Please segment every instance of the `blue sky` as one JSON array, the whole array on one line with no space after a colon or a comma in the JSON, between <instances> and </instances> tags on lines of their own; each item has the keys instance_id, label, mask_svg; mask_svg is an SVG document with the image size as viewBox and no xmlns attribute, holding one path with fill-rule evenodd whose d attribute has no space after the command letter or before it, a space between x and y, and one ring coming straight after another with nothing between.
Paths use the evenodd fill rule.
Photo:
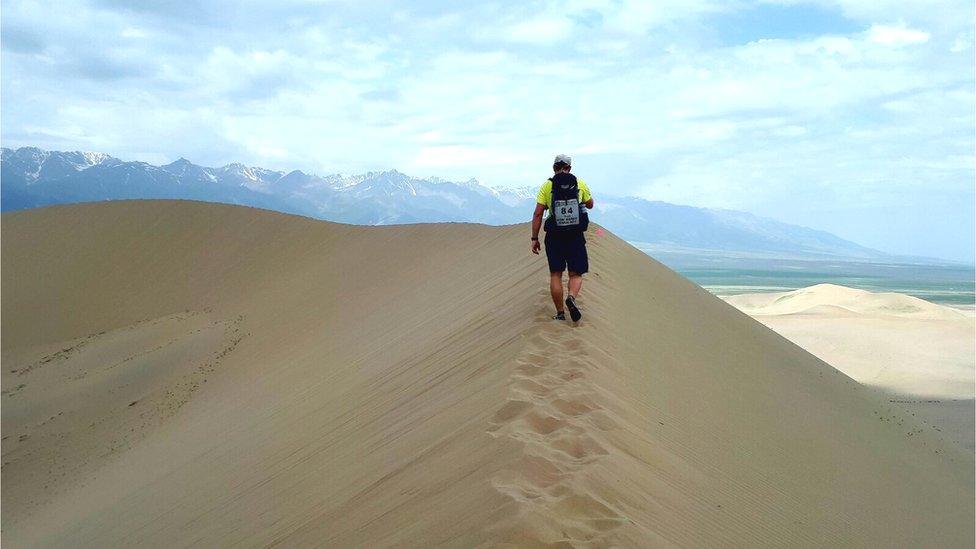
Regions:
<instances>
[{"instance_id":1,"label":"blue sky","mask_svg":"<svg viewBox=\"0 0 976 549\"><path fill-rule=\"evenodd\" d=\"M100 1L17 2L2 1L2 119L0 133L4 145L105 151L121 158L163 163L182 156L208 166L232 162L325 174L396 168L412 175L479 180L498 186L535 185L546 176L555 153L571 153L577 171L599 195L600 191L699 206L738 209L820 229L887 251L973 261L976 104L974 97L974 17L972 1L815 0L758 2L585 0L566 2L406 3L285 0L280 2Z\"/></svg>"}]
</instances>

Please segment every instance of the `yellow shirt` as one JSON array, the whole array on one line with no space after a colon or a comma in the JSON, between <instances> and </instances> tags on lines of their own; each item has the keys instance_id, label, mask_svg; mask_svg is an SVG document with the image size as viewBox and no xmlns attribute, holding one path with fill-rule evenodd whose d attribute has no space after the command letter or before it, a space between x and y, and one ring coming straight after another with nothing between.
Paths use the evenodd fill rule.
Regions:
<instances>
[{"instance_id":1,"label":"yellow shirt","mask_svg":"<svg viewBox=\"0 0 976 549\"><path fill-rule=\"evenodd\" d=\"M552 204L552 180L550 179L543 183L537 196L537 203L546 206L547 209L551 210ZM581 205L592 199L589 189L582 179L577 178L578 188L578 198Z\"/></svg>"}]
</instances>

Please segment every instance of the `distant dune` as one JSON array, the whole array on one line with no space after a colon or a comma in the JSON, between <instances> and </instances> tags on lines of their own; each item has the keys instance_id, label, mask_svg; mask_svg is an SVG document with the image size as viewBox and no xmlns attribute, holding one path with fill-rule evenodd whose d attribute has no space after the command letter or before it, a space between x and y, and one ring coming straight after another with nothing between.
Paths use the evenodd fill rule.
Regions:
<instances>
[{"instance_id":1,"label":"distant dune","mask_svg":"<svg viewBox=\"0 0 976 549\"><path fill-rule=\"evenodd\" d=\"M545 260L528 253L528 226L491 227L463 224L357 227L239 207L177 201L129 201L46 208L2 215L3 544L10 547L249 546L416 547L447 546L973 547L973 457L940 433L609 233L588 235L592 267L580 300L585 316L578 328L551 320Z\"/></svg>"},{"instance_id":2,"label":"distant dune","mask_svg":"<svg viewBox=\"0 0 976 549\"><path fill-rule=\"evenodd\" d=\"M820 284L806 288L787 292L743 294L730 297L726 300L750 315L780 315L808 313L817 308L836 312L845 311L859 315L886 316L896 316L917 319L958 320L967 316L960 311L907 295L890 292L877 293L833 284Z\"/></svg>"},{"instance_id":3,"label":"distant dune","mask_svg":"<svg viewBox=\"0 0 976 549\"><path fill-rule=\"evenodd\" d=\"M969 450L975 448L974 437L974 398L976 394L976 321L970 311L935 304L911 296L895 293L877 293L830 284L820 284L794 291L747 294L726 297L727 301L863 384L879 388L907 412L923 417L929 423L946 432L947 436Z\"/></svg>"},{"instance_id":4,"label":"distant dune","mask_svg":"<svg viewBox=\"0 0 976 549\"><path fill-rule=\"evenodd\" d=\"M897 293L878 293L828 284L822 284L789 292L748 294L729 297L725 300L746 312L862 383L882 387L896 392L924 397L973 399L976 388L976 320L967 312Z\"/></svg>"}]
</instances>

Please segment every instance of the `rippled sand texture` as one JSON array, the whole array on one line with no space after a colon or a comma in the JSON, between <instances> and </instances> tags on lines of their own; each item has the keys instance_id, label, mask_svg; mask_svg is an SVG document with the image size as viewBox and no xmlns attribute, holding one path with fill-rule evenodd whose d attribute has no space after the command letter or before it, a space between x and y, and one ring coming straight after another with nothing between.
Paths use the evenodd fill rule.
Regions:
<instances>
[{"instance_id":1,"label":"rippled sand texture","mask_svg":"<svg viewBox=\"0 0 976 549\"><path fill-rule=\"evenodd\" d=\"M973 455L822 361L608 233L588 235L592 266L579 301L585 315L579 325L551 320L545 260L528 252L528 225L493 227L461 224L355 227L239 207L177 201L128 201L40 209L2 215L2 542L9 547L235 546L426 547L616 547L906 546L973 547Z\"/></svg>"}]
</instances>

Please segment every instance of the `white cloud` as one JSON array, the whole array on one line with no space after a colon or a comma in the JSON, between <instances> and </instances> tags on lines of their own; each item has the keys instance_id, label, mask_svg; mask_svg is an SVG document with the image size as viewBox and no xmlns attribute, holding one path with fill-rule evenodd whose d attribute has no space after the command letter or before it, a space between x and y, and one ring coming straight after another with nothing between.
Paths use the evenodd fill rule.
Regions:
<instances>
[{"instance_id":1,"label":"white cloud","mask_svg":"<svg viewBox=\"0 0 976 549\"><path fill-rule=\"evenodd\" d=\"M456 146L435 146L422 148L416 155L411 164L419 169L446 167L462 167L466 169L483 164L516 164L528 160L522 155L512 155L508 150L454 145Z\"/></svg>"},{"instance_id":2,"label":"white cloud","mask_svg":"<svg viewBox=\"0 0 976 549\"><path fill-rule=\"evenodd\" d=\"M103 8L70 0L54 9L42 9L32 3L4 5L3 136L5 144L100 149L122 157L184 156L208 165L236 161L273 168L352 173L390 167L456 179L473 177L504 187L536 183L557 151L575 155L577 168L590 184L621 194L645 193L648 197L702 205L770 211L787 196L803 198L811 209L866 197L896 197L891 189L972 192L972 166L964 162L974 147L972 56L946 53L972 51L972 6L955 0L940 7L918 1L810 0L838 18L850 17L844 30L725 46L715 28L725 12L763 10L764 2L574 0L567 3L461 4L451 9L415 2L390 14L365 3L335 3L328 6L264 3L235 11L237 18L217 18L223 8L211 6L188 20L159 3L146 12ZM843 193L831 186L844 181Z\"/></svg>"},{"instance_id":3,"label":"white cloud","mask_svg":"<svg viewBox=\"0 0 976 549\"><path fill-rule=\"evenodd\" d=\"M799 137L807 134L808 130L804 126L794 125L786 125L772 129L772 134L783 137Z\"/></svg>"},{"instance_id":4,"label":"white cloud","mask_svg":"<svg viewBox=\"0 0 976 549\"><path fill-rule=\"evenodd\" d=\"M871 27L868 32L869 39L875 43L890 46L900 46L925 43L929 40L930 34L923 31L907 28L903 23L896 25L884 25L876 24Z\"/></svg>"},{"instance_id":5,"label":"white cloud","mask_svg":"<svg viewBox=\"0 0 976 549\"><path fill-rule=\"evenodd\" d=\"M145 38L149 36L148 32L142 29L134 27L127 27L121 30L120 35L124 38L133 38L138 39Z\"/></svg>"},{"instance_id":6,"label":"white cloud","mask_svg":"<svg viewBox=\"0 0 976 549\"><path fill-rule=\"evenodd\" d=\"M873 23L880 21L889 21L894 18L914 24L921 24L927 27L945 29L972 29L974 7L971 0L823 0L818 2L830 7L838 6L847 17L858 20Z\"/></svg>"},{"instance_id":7,"label":"white cloud","mask_svg":"<svg viewBox=\"0 0 976 549\"><path fill-rule=\"evenodd\" d=\"M516 42L547 44L562 41L570 36L572 29L572 23L563 17L550 18L543 17L532 20L519 22L503 30L503 36L509 40Z\"/></svg>"},{"instance_id":8,"label":"white cloud","mask_svg":"<svg viewBox=\"0 0 976 549\"><path fill-rule=\"evenodd\" d=\"M737 3L706 0L660 0L656 1L636 0L621 0L612 2L592 2L589 7L601 13L607 27L610 31L630 35L643 35L655 28L677 21L692 19L705 14L729 11L735 8Z\"/></svg>"},{"instance_id":9,"label":"white cloud","mask_svg":"<svg viewBox=\"0 0 976 549\"><path fill-rule=\"evenodd\" d=\"M953 53L960 53L972 49L974 39L972 34L964 34L966 33L957 35L957 36L948 50Z\"/></svg>"}]
</instances>

